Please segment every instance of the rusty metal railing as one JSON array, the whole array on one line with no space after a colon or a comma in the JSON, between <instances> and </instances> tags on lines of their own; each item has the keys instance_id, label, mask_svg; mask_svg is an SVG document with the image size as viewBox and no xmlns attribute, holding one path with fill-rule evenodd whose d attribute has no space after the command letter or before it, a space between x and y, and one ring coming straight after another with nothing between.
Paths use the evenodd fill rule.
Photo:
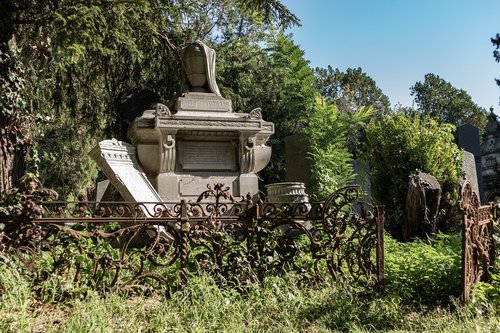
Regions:
<instances>
[{"instance_id":1,"label":"rusty metal railing","mask_svg":"<svg viewBox=\"0 0 500 333\"><path fill-rule=\"evenodd\" d=\"M497 217L497 211L494 204L486 205L481 206L477 195L473 190L469 181L465 181L461 189L460 206L460 210L463 216L462 233L462 297L465 302L470 299L472 288L479 282L487 279L489 269L492 265L495 259L495 244L493 236L493 222Z\"/></svg>"},{"instance_id":2,"label":"rusty metal railing","mask_svg":"<svg viewBox=\"0 0 500 333\"><path fill-rule=\"evenodd\" d=\"M3 226L0 236L0 260L13 255L36 282L55 274L71 279L73 283L88 285L104 290L112 288L129 290L168 289L182 285L188 276L202 271L211 274L221 283L239 286L265 279L267 275L277 275L291 272L298 275L303 282L324 281L327 275L381 291L384 287L383 241L384 207L372 207L358 200L359 186L349 186L332 193L325 201L306 203L281 203L255 202L248 198L237 202L227 194L229 189L219 184L201 194L199 202L159 203L31 201L28 209L21 203L8 214L0 214L0 222Z\"/></svg>"}]
</instances>

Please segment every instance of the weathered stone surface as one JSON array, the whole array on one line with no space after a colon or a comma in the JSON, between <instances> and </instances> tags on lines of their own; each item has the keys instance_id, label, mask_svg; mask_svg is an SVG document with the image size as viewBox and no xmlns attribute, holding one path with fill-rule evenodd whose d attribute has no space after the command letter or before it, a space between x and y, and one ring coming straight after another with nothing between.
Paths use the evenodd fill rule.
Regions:
<instances>
[{"instance_id":1,"label":"weathered stone surface","mask_svg":"<svg viewBox=\"0 0 500 333\"><path fill-rule=\"evenodd\" d=\"M409 181L405 207L405 216L403 226L403 239L410 240L415 237L425 237L429 234L435 233L436 229L436 219L439 209L442 190L440 184L434 176L426 173L417 173L419 174L410 176Z\"/></svg>"},{"instance_id":2,"label":"weathered stone surface","mask_svg":"<svg viewBox=\"0 0 500 333\"><path fill-rule=\"evenodd\" d=\"M97 202L102 201L102 199L107 189L110 184L109 180L106 179L97 183L96 188L96 192L95 199Z\"/></svg>"},{"instance_id":3,"label":"weathered stone surface","mask_svg":"<svg viewBox=\"0 0 500 333\"><path fill-rule=\"evenodd\" d=\"M188 45L181 50L180 55L182 63L182 76L183 80L181 84L181 92L200 92L211 93L221 97L220 91L216 82L216 70L215 66L216 60L216 51L197 39L196 41Z\"/></svg>"},{"instance_id":4,"label":"weathered stone surface","mask_svg":"<svg viewBox=\"0 0 500 333\"><path fill-rule=\"evenodd\" d=\"M266 201L273 203L303 203L310 202L305 190L306 188L303 182L283 182L281 183L277 183L269 184L265 186L267 191Z\"/></svg>"},{"instance_id":5,"label":"weathered stone surface","mask_svg":"<svg viewBox=\"0 0 500 333\"><path fill-rule=\"evenodd\" d=\"M162 198L158 194L145 175L140 166L136 157L135 148L130 144L116 140L103 140L90 152L90 156L94 159L116 190L120 193L124 200L132 202L161 202ZM146 206L152 213L154 205Z\"/></svg>"},{"instance_id":6,"label":"weathered stone surface","mask_svg":"<svg viewBox=\"0 0 500 333\"><path fill-rule=\"evenodd\" d=\"M480 193L478 180L476 166L476 162L475 157L471 152L467 151L463 151L464 157L463 155L462 168L463 172L464 170L465 175L465 179L469 181L471 184L472 189L480 199Z\"/></svg>"},{"instance_id":7,"label":"weathered stone surface","mask_svg":"<svg viewBox=\"0 0 500 333\"><path fill-rule=\"evenodd\" d=\"M311 186L311 161L309 157L310 151L310 145L307 136L303 134L296 134L285 137L286 167L286 180L290 182L301 182L305 184L306 188Z\"/></svg>"},{"instance_id":8,"label":"weathered stone surface","mask_svg":"<svg viewBox=\"0 0 500 333\"><path fill-rule=\"evenodd\" d=\"M458 127L456 131L456 142L459 148L473 154L474 159L476 174L474 182L476 186L475 190L479 197L482 203L485 201L484 194L484 189L481 170L482 170L481 150L480 141L480 133L478 128L473 125L469 124L465 124ZM470 165L471 161L467 163ZM472 174L469 175L472 177Z\"/></svg>"},{"instance_id":9,"label":"weathered stone surface","mask_svg":"<svg viewBox=\"0 0 500 333\"><path fill-rule=\"evenodd\" d=\"M191 92L185 94L177 99L175 103L175 110L180 111L198 111L221 112L232 112L232 104L231 100L228 100L214 94L204 93L197 93Z\"/></svg>"},{"instance_id":10,"label":"weathered stone surface","mask_svg":"<svg viewBox=\"0 0 500 333\"><path fill-rule=\"evenodd\" d=\"M306 188L303 182L284 182L280 183L276 183L265 185L267 193L266 201L277 206L277 208L282 206L282 204L304 204L310 208L308 195L306 193ZM285 224L278 227L280 229L289 235L289 236L296 237L303 233L302 231L292 228L289 224ZM310 229L314 226L308 221L297 219L293 222L300 224L306 229Z\"/></svg>"},{"instance_id":11,"label":"weathered stone surface","mask_svg":"<svg viewBox=\"0 0 500 333\"><path fill-rule=\"evenodd\" d=\"M181 171L198 170L217 170L236 171L238 167L237 158L237 147L235 142L225 141L179 141L179 162Z\"/></svg>"}]
</instances>

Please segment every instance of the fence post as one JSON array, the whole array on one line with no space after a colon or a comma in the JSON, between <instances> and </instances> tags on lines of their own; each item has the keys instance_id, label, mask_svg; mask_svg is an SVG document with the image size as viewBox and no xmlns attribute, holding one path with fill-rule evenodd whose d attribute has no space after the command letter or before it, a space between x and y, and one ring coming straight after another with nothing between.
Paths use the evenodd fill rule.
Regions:
<instances>
[{"instance_id":1,"label":"fence post","mask_svg":"<svg viewBox=\"0 0 500 333\"><path fill-rule=\"evenodd\" d=\"M185 283L187 279L188 255L187 250L187 244L189 240L188 237L190 229L189 219L188 214L188 206L186 200L181 200L181 214L180 218L181 226L180 231L181 235L180 240L180 271L181 279L182 283Z\"/></svg>"},{"instance_id":2,"label":"fence post","mask_svg":"<svg viewBox=\"0 0 500 333\"><path fill-rule=\"evenodd\" d=\"M247 253L249 253L252 251L254 240L253 238L255 233L255 222L259 220L262 214L262 203L259 199L255 205L250 198L247 202L247 211L245 217L246 218L245 223L246 229Z\"/></svg>"},{"instance_id":3,"label":"fence post","mask_svg":"<svg viewBox=\"0 0 500 333\"><path fill-rule=\"evenodd\" d=\"M377 280L376 288L379 293L384 293L385 289L385 277L384 254L384 206L374 206L376 222L376 233L377 237L376 254Z\"/></svg>"},{"instance_id":4,"label":"fence post","mask_svg":"<svg viewBox=\"0 0 500 333\"><path fill-rule=\"evenodd\" d=\"M256 214L256 209L257 207L253 204L252 199L248 199L247 202L247 208L245 216L245 227L247 252L248 254L250 253L253 246L253 242L254 222L254 218Z\"/></svg>"}]
</instances>

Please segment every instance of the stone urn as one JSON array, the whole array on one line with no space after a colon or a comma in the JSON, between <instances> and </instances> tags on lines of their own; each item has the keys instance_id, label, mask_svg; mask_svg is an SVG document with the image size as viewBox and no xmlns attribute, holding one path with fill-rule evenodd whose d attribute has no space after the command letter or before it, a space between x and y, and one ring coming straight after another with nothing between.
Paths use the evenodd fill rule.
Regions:
<instances>
[{"instance_id":1,"label":"stone urn","mask_svg":"<svg viewBox=\"0 0 500 333\"><path fill-rule=\"evenodd\" d=\"M292 206L292 214L306 214L311 208L308 196L305 191L305 185L301 182L283 182L266 185L267 194L266 201L269 203L273 204L277 207L288 204L297 204ZM288 236L293 238L297 237L303 233L303 231L291 226L290 224L283 224L277 228L281 230ZM306 229L311 230L313 226L310 221L307 221L299 218L292 221L301 225ZM301 210L305 208L305 212Z\"/></svg>"},{"instance_id":2,"label":"stone urn","mask_svg":"<svg viewBox=\"0 0 500 333\"><path fill-rule=\"evenodd\" d=\"M267 194L266 201L272 203L309 203L309 198L305 191L305 187L304 183L300 182L284 182L280 183L275 183L266 185Z\"/></svg>"}]
</instances>

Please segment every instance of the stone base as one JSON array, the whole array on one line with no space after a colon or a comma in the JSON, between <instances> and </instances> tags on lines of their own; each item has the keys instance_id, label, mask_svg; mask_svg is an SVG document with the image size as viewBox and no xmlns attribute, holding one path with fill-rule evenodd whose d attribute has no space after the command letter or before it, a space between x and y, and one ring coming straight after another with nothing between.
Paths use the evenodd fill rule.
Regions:
<instances>
[{"instance_id":1,"label":"stone base","mask_svg":"<svg viewBox=\"0 0 500 333\"><path fill-rule=\"evenodd\" d=\"M157 178L152 180L153 186L159 189L159 194L164 201L173 202L177 202L181 200L196 201L199 195L207 189L207 184L213 186L219 182L230 188L232 194L235 199L245 196L249 193L253 198L258 192L258 179L256 175L252 174L223 174L215 175L206 173L188 174L162 173Z\"/></svg>"},{"instance_id":2,"label":"stone base","mask_svg":"<svg viewBox=\"0 0 500 333\"><path fill-rule=\"evenodd\" d=\"M248 194L252 197L253 197L258 194L259 190L258 189L258 177L254 174L243 174L238 177L238 188L239 192L238 196L245 196Z\"/></svg>"}]
</instances>

